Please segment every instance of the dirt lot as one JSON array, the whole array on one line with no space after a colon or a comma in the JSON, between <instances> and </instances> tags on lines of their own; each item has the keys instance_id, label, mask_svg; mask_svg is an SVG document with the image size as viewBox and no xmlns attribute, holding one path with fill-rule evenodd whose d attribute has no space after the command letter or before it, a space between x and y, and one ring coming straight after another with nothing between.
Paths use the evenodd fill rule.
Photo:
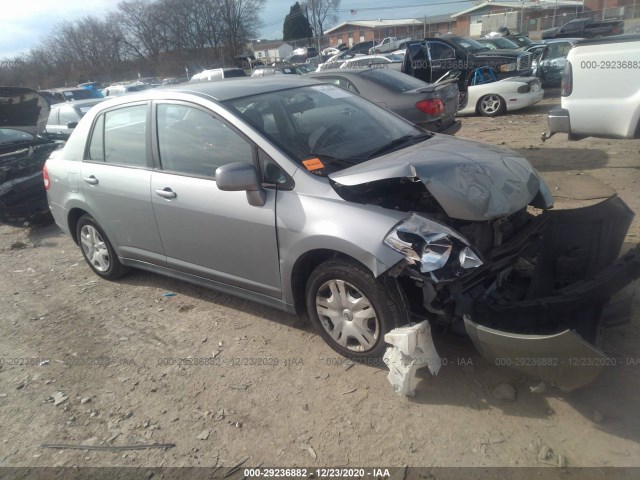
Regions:
<instances>
[{"instance_id":1,"label":"dirt lot","mask_svg":"<svg viewBox=\"0 0 640 480\"><path fill-rule=\"evenodd\" d=\"M304 319L149 273L135 271L117 283L102 281L87 268L77 247L54 226L30 229L0 227L0 292L2 331L0 339L0 466L230 466L249 456L246 465L301 466L373 466L377 465L452 466L535 466L557 463L560 456L571 466L640 466L640 418L638 412L640 385L640 302L636 301L633 323L608 331L604 349L617 360L592 386L568 395L550 387L543 394L530 392L536 382L484 362L467 339L441 333L434 341L448 363L434 379L424 368L415 398L401 398L390 389L384 367L356 365L349 368L312 332ZM612 186L635 211L640 213L640 141L596 140L569 141L561 134L542 144L538 138L546 126L545 112L559 99L551 98L521 114L496 118L465 118L459 136L507 146L524 154L547 177L559 201L563 201L563 180L582 172ZM175 448L125 451L59 450L40 447L44 444L128 445L175 442ZM491 392L502 381L516 387L515 401L499 401ZM176 359L207 359L208 365L175 365ZM640 222L634 221L627 243L639 242Z\"/></svg>"}]
</instances>

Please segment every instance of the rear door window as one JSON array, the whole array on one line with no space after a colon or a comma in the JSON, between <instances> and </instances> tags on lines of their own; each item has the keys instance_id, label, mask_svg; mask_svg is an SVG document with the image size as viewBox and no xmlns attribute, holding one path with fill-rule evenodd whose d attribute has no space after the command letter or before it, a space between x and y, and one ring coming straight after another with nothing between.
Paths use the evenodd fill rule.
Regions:
<instances>
[{"instance_id":1,"label":"rear door window","mask_svg":"<svg viewBox=\"0 0 640 480\"><path fill-rule=\"evenodd\" d=\"M120 108L108 111L98 117L94 124L89 147L88 157L92 160L102 160L107 163L126 166L143 167L147 165L146 141L147 135L147 104L140 104Z\"/></svg>"}]
</instances>

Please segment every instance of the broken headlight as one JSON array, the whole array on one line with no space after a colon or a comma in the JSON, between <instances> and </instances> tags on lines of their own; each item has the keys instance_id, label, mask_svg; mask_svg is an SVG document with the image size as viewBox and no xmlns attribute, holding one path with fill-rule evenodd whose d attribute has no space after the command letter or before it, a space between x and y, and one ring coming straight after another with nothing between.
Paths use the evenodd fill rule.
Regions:
<instances>
[{"instance_id":1,"label":"broken headlight","mask_svg":"<svg viewBox=\"0 0 640 480\"><path fill-rule=\"evenodd\" d=\"M413 264L419 267L421 273L428 273L435 282L455 279L482 265L482 259L462 236L449 228L443 225L416 214L412 215L397 225L388 233L384 240L385 244L403 255Z\"/></svg>"}]
</instances>

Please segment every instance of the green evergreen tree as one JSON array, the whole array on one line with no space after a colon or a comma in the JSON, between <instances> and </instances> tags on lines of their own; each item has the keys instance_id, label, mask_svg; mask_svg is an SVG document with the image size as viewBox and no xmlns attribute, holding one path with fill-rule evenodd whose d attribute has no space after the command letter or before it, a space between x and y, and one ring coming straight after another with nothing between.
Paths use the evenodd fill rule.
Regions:
<instances>
[{"instance_id":1,"label":"green evergreen tree","mask_svg":"<svg viewBox=\"0 0 640 480\"><path fill-rule=\"evenodd\" d=\"M308 38L312 36L312 31L309 23L299 3L297 1L290 9L290 13L286 16L283 27L283 39L284 41Z\"/></svg>"}]
</instances>

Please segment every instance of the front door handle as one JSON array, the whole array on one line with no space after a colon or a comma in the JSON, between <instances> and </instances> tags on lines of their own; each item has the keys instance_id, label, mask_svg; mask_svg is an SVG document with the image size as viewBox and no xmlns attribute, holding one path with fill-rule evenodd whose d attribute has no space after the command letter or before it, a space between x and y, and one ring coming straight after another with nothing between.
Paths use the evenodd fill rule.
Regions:
<instances>
[{"instance_id":1,"label":"front door handle","mask_svg":"<svg viewBox=\"0 0 640 480\"><path fill-rule=\"evenodd\" d=\"M88 177L83 177L83 180L87 183L93 185L99 184L98 183L98 179L94 176L92 175Z\"/></svg>"},{"instance_id":2,"label":"front door handle","mask_svg":"<svg viewBox=\"0 0 640 480\"><path fill-rule=\"evenodd\" d=\"M157 189L155 190L156 194L166 199L172 199L177 197L177 194L173 191L172 191L170 187L166 187L163 189Z\"/></svg>"}]
</instances>

